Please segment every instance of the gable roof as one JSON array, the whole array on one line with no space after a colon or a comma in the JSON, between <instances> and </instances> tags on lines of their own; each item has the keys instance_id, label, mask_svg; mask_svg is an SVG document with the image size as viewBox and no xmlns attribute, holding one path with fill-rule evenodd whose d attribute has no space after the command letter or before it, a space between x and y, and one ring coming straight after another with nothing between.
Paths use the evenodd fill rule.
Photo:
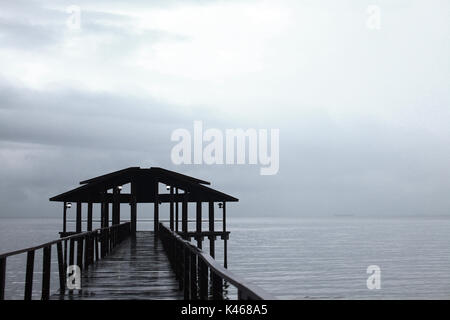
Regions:
<instances>
[{"instance_id":1,"label":"gable roof","mask_svg":"<svg viewBox=\"0 0 450 320\"><path fill-rule=\"evenodd\" d=\"M156 181L185 191L185 194L174 195L177 201L187 196L189 202L200 201L238 201L238 199L229 195L209 187L210 182L158 167L145 168L135 167L127 168L85 180L80 182L81 186L55 196L49 201L96 202L110 201L112 196L107 190L129 183L135 184L136 191L137 202L155 202L155 197L154 186ZM172 200L169 194L158 194L158 201L163 202L168 202ZM131 194L119 194L119 201L125 203L130 202Z\"/></svg>"}]
</instances>

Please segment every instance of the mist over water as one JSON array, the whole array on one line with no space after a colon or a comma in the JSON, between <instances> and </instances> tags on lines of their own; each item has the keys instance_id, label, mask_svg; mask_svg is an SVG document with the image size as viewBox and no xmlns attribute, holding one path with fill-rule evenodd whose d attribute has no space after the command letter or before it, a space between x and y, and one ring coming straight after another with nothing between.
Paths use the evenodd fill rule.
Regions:
<instances>
[{"instance_id":1,"label":"mist over water","mask_svg":"<svg viewBox=\"0 0 450 320\"><path fill-rule=\"evenodd\" d=\"M260 286L281 299L450 299L450 233L450 218L362 218L346 217L286 219L272 218L229 218L227 227L231 233L228 248L228 266L230 271ZM61 227L61 219L1 219L0 220L0 253L35 245L57 238ZM22 299L25 273L25 255L8 258L6 293L7 298ZM365 284L369 275L366 270L369 265L378 265L381 269L381 290L369 290ZM36 254L35 269L34 298L38 299L40 286L41 252ZM57 291L57 274L56 253L52 251L52 293ZM223 261L223 241L216 241L216 260ZM144 221L138 224L140 230L150 230L152 222ZM209 253L208 242L204 241L204 250ZM220 228L221 222L216 222L216 229Z\"/></svg>"}]
</instances>

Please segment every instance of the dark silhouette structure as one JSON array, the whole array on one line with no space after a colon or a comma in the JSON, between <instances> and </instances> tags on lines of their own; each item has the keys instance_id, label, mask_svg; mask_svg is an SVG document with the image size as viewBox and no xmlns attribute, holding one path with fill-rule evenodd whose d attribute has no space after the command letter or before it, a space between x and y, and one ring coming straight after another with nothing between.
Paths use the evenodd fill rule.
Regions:
<instances>
[{"instance_id":1,"label":"dark silhouette structure","mask_svg":"<svg viewBox=\"0 0 450 320\"><path fill-rule=\"evenodd\" d=\"M87 231L92 231L93 209L93 203L101 203L101 227L109 227L110 211L112 216L112 225L117 225L121 223L120 204L125 203L130 205L131 234L136 234L137 214L137 203L154 203L153 217L155 234L158 234L160 205L167 202L170 207L170 230L177 232L184 239L196 239L198 248L202 248L202 243L205 238L209 238L210 256L215 257L215 241L218 236L224 240L225 268L227 264L227 242L229 233L226 229L226 202L236 202L238 199L209 187L210 182L156 167L148 168L132 167L79 182L82 186L51 198L50 201L64 202L63 209L63 226L62 237L82 232L82 204L87 203ZM76 229L71 232L67 232L67 203L76 203ZM195 230L188 230L188 202L196 202ZM214 203L219 201L219 206L222 211L222 230L215 230L214 220L215 216ZM208 213L209 227L207 231L202 230L202 202L208 202ZM130 184L130 193L121 193L122 189L126 184ZM160 192L160 184L166 185L166 193ZM181 204L181 220L178 212ZM179 227L181 221L181 232Z\"/></svg>"},{"instance_id":2,"label":"dark silhouette structure","mask_svg":"<svg viewBox=\"0 0 450 320\"><path fill-rule=\"evenodd\" d=\"M7 257L26 253L26 265L24 295L25 301L33 298L34 259L36 251L43 250L42 278L40 294L41 299L46 300L52 298L65 299L67 292L72 299L89 297L92 293L100 299L107 299L113 297L154 299L155 298L216 299L223 299L227 287L232 284L237 290L238 299L273 299L273 297L260 288L249 283L227 270L227 241L230 235L226 228L226 202L237 202L238 199L209 187L209 182L161 168L147 168L132 167L83 181L79 187L51 198L51 201L63 202L63 228L59 239L37 246L11 252L0 254L0 300L4 300ZM153 203L154 231L137 231L138 203ZM73 288L66 288L67 266L79 266L83 276L87 274L83 288L75 297ZM50 295L51 267L51 256L53 247L56 247L59 282L59 294ZM224 267L215 260L215 242L218 237L224 241ZM67 209L76 202L75 230L67 231ZM160 222L160 207L164 204L169 204L169 227ZM218 203L222 213L222 230L215 230L215 203ZM195 203L195 228L189 229L188 203ZM208 204L208 230L202 230L202 210L204 201ZM121 207L124 203L130 205L130 221L121 221ZM87 207L86 230L82 230L83 204ZM93 230L93 214L100 216L100 228ZM209 254L202 251L202 242L209 239ZM94 204L100 204L98 212L94 214ZM117 284L118 279L126 279L121 283ZM125 187L131 191L125 193Z\"/></svg>"}]
</instances>

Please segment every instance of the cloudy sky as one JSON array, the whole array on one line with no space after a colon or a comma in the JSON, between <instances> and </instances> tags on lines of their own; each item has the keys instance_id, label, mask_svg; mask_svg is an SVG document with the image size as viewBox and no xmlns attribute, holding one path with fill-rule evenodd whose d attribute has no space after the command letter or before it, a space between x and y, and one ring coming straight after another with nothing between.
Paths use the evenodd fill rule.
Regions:
<instances>
[{"instance_id":1,"label":"cloudy sky","mask_svg":"<svg viewBox=\"0 0 450 320\"><path fill-rule=\"evenodd\" d=\"M76 186L79 180L131 166L160 166L212 181L215 187L239 198L240 202L230 207L230 215L275 216L321 216L339 214L372 215L450 215L450 65L450 2L446 0L413 0L193 1L128 1L122 4L104 0L88 1L0 0L0 216L61 216L61 207L47 198ZM193 120L202 120L205 128L231 129L235 128L280 129L280 170L275 176L260 176L257 165L173 165L169 156L175 143L169 138L178 127L192 130ZM69 5L80 8L80 28L76 29L76 16L68 11Z\"/></svg>"}]
</instances>

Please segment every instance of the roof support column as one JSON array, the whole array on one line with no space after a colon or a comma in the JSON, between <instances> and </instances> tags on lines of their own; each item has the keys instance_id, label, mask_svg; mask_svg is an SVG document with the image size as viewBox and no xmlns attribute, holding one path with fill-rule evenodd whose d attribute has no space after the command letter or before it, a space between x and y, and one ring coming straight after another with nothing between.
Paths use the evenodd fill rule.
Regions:
<instances>
[{"instance_id":1,"label":"roof support column","mask_svg":"<svg viewBox=\"0 0 450 320\"><path fill-rule=\"evenodd\" d=\"M92 202L88 202L88 208L87 225L87 231L92 231L92 214L93 204Z\"/></svg>"},{"instance_id":2,"label":"roof support column","mask_svg":"<svg viewBox=\"0 0 450 320\"><path fill-rule=\"evenodd\" d=\"M188 207L187 196L187 192L185 191L182 204L182 228L183 238L186 239L187 239L188 226Z\"/></svg>"},{"instance_id":3,"label":"roof support column","mask_svg":"<svg viewBox=\"0 0 450 320\"><path fill-rule=\"evenodd\" d=\"M209 230L210 232L214 232L214 203L213 201L209 201ZM211 257L215 258L215 237L214 235L210 235L209 237L210 243L210 253Z\"/></svg>"},{"instance_id":4,"label":"roof support column","mask_svg":"<svg viewBox=\"0 0 450 320\"><path fill-rule=\"evenodd\" d=\"M157 235L159 228L159 199L158 195L159 191L158 185L159 187L159 182L156 180L155 179L154 186L154 228L155 236Z\"/></svg>"},{"instance_id":5,"label":"roof support column","mask_svg":"<svg viewBox=\"0 0 450 320\"><path fill-rule=\"evenodd\" d=\"M76 231L77 233L81 233L82 231L82 204L81 202L77 202L77 206L76 221Z\"/></svg>"},{"instance_id":6,"label":"roof support column","mask_svg":"<svg viewBox=\"0 0 450 320\"><path fill-rule=\"evenodd\" d=\"M109 227L109 203L105 200L106 201L102 202L101 209L101 226L102 228Z\"/></svg>"},{"instance_id":7,"label":"roof support column","mask_svg":"<svg viewBox=\"0 0 450 320\"><path fill-rule=\"evenodd\" d=\"M130 210L131 230L131 234L134 235L136 234L137 226L137 203L136 192L137 187L136 183L132 182L131 183L131 195Z\"/></svg>"},{"instance_id":8,"label":"roof support column","mask_svg":"<svg viewBox=\"0 0 450 320\"><path fill-rule=\"evenodd\" d=\"M201 249L202 247L202 242L203 240L201 235L200 234L202 231L202 203L201 201L197 201L196 206L196 232L198 233L197 238L197 247Z\"/></svg>"},{"instance_id":9,"label":"roof support column","mask_svg":"<svg viewBox=\"0 0 450 320\"><path fill-rule=\"evenodd\" d=\"M113 203L112 210L113 208L112 215L112 224L115 225L120 224L120 202L119 195L120 191L118 187L114 187L116 188L113 188Z\"/></svg>"},{"instance_id":10,"label":"roof support column","mask_svg":"<svg viewBox=\"0 0 450 320\"><path fill-rule=\"evenodd\" d=\"M175 231L178 232L179 230L179 208L178 197L179 191L177 187L176 190L176 203L175 201L176 206L176 210L175 215L176 215L175 220Z\"/></svg>"},{"instance_id":11,"label":"roof support column","mask_svg":"<svg viewBox=\"0 0 450 320\"><path fill-rule=\"evenodd\" d=\"M171 185L170 188L170 230L174 231L174 189Z\"/></svg>"},{"instance_id":12,"label":"roof support column","mask_svg":"<svg viewBox=\"0 0 450 320\"><path fill-rule=\"evenodd\" d=\"M66 233L67 231L67 202L64 202L63 205L64 205L63 210L63 233Z\"/></svg>"},{"instance_id":13,"label":"roof support column","mask_svg":"<svg viewBox=\"0 0 450 320\"><path fill-rule=\"evenodd\" d=\"M224 267L227 268L228 261L227 256L227 242L228 238L226 232L226 203L225 200L222 204L223 208L223 220L222 218L223 224L224 250Z\"/></svg>"}]
</instances>

